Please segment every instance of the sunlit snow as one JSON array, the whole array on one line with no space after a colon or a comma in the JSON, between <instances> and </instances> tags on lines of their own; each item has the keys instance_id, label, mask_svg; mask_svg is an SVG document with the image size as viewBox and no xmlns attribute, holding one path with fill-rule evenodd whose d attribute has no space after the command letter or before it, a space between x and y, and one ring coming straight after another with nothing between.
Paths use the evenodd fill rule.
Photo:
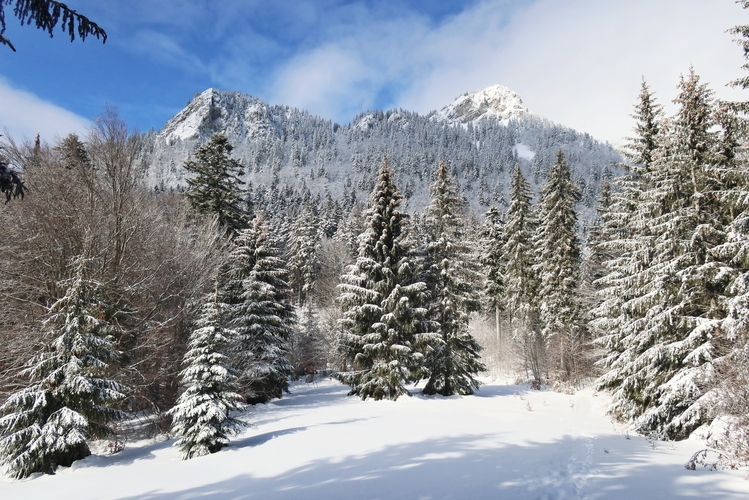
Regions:
<instances>
[{"instance_id":1,"label":"sunlit snow","mask_svg":"<svg viewBox=\"0 0 749 500\"><path fill-rule=\"evenodd\" d=\"M702 444L693 438L679 443L649 442L643 437L628 435L626 429L605 416L606 395L586 390L570 395L546 391L533 391L524 386L492 384L483 387L475 397L403 397L396 401L364 401L346 396L348 388L329 380L314 384L293 385L291 396L255 408L244 417L253 425L231 441L230 446L215 454L182 462L172 441L128 443L124 451L114 455L94 455L52 476L42 476L23 481L0 479L0 498L103 499L107 498L150 499L225 498L270 499L542 499L646 499L703 498L742 499L749 497L749 481L744 480L742 471L685 470L684 463Z\"/></svg>"},{"instance_id":2,"label":"sunlit snow","mask_svg":"<svg viewBox=\"0 0 749 500\"><path fill-rule=\"evenodd\" d=\"M454 102L443 108L436 114L436 118L451 121L459 121L460 123L477 122L488 120L502 121L520 117L528 113L527 108L518 94L501 85L493 85L482 90L466 93L456 98Z\"/></svg>"}]
</instances>

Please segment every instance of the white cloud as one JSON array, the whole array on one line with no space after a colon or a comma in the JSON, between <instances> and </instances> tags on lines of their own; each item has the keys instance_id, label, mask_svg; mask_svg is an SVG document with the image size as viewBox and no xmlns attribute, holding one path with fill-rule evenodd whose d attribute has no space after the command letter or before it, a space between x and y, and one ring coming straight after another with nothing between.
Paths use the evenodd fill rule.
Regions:
<instances>
[{"instance_id":1,"label":"white cloud","mask_svg":"<svg viewBox=\"0 0 749 500\"><path fill-rule=\"evenodd\" d=\"M723 85L741 74L742 54L725 30L740 22L746 13L731 0L712 0L707 6L705 0L631 0L624 2L593 0L539 0L512 10L507 0L486 0L436 26L420 16L410 15L387 19L375 14L357 17L355 23L331 29L329 39L294 56L274 76L271 95L274 101L299 106L319 114L344 121L374 104L378 93L390 88L394 106L426 112L443 106L462 93L498 83L517 91L533 112L616 144L631 131L629 115L638 93L641 76L645 77L662 103L669 105L676 92L679 74L687 73L691 64L722 98L738 98L736 93Z\"/></svg>"},{"instance_id":2,"label":"white cloud","mask_svg":"<svg viewBox=\"0 0 749 500\"><path fill-rule=\"evenodd\" d=\"M0 77L0 131L3 135L8 134L15 139L33 139L38 133L43 140L51 141L57 137L63 137L71 133L76 133L83 136L90 125L89 121L82 117L40 98L32 93L14 88L5 80Z\"/></svg>"}]
</instances>

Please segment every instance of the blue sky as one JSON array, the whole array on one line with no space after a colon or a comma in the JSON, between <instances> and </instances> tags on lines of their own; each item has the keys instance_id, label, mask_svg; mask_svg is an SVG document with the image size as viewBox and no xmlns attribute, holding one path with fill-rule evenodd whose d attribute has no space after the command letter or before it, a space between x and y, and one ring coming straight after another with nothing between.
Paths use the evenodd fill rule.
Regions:
<instances>
[{"instance_id":1,"label":"blue sky","mask_svg":"<svg viewBox=\"0 0 749 500\"><path fill-rule=\"evenodd\" d=\"M0 47L0 128L19 138L40 132L49 139L72 130L83 131L89 119L101 113L107 104L116 106L126 122L142 131L159 128L197 93L211 87L248 93L272 103L295 105L344 124L364 110L398 107L424 112L440 108L464 92L500 83L519 93L531 111L616 144L632 128L628 118L643 74L666 105L674 96L679 74L687 72L690 65L724 98L743 98L724 85L741 74L742 54L725 30L738 23L749 23L749 15L731 0L476 0L461 1L403 0L338 1L334 0L111 0L70 0L66 3L100 24L110 36L105 45L95 39L72 43L60 32L53 39L31 27L21 27L8 10L6 33L19 52Z\"/></svg>"}]
</instances>

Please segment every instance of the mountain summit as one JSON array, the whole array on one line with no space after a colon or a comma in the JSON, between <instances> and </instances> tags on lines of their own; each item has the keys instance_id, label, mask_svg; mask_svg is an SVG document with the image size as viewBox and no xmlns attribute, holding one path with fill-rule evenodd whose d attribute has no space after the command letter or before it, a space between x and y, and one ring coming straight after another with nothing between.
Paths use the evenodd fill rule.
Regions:
<instances>
[{"instance_id":1,"label":"mountain summit","mask_svg":"<svg viewBox=\"0 0 749 500\"><path fill-rule=\"evenodd\" d=\"M496 85L480 91L463 94L440 111L423 115L406 109L364 111L350 123L338 124L300 109L282 105L271 105L255 97L237 92L208 89L198 94L158 132L149 133L147 139L148 184L158 191L180 190L185 188L187 172L182 166L213 134L224 133L234 147L231 155L243 164L250 202L276 217L288 215L290 206L302 207L310 200L324 200L331 208L337 203L340 210L351 210L355 203L368 199L375 185L376 173L385 157L396 174L409 212L423 210L430 202L429 188L438 162L443 160L450 168L461 195L476 214L483 214L489 206L508 206L512 172L519 163L534 192L539 191L560 148L566 154L573 180L580 190L580 228L590 227L598 216L594 208L602 181L618 174L621 157L609 145L529 112L517 94L503 86Z\"/></svg>"},{"instance_id":2,"label":"mountain summit","mask_svg":"<svg viewBox=\"0 0 749 500\"><path fill-rule=\"evenodd\" d=\"M447 121L465 123L492 120L500 121L523 116L529 113L528 109L523 103L519 95L513 91L501 85L494 85L478 91L465 93L457 98L454 102L443 108L435 115L438 119Z\"/></svg>"}]
</instances>

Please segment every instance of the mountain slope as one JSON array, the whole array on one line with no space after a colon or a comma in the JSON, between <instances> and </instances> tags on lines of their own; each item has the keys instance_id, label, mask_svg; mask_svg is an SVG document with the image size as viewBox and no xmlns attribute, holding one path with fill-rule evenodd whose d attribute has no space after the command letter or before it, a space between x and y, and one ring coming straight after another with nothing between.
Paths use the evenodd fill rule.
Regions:
<instances>
[{"instance_id":1,"label":"mountain slope","mask_svg":"<svg viewBox=\"0 0 749 500\"><path fill-rule=\"evenodd\" d=\"M565 151L575 181L583 195L578 207L581 214L583 232L595 217L593 209L602 178L618 174L620 155L607 144L600 143L590 136L553 123L529 112L518 95L500 85L462 95L440 111L424 115L404 110L374 111L360 114L350 123L342 126L295 108L267 104L252 96L209 89L198 95L159 132L148 136L149 181L157 189L174 189L185 184L182 164L195 149L215 133L224 132L235 146L234 154L247 168L247 178L256 202L270 207L271 211L284 211L299 205L299 200L309 196L333 199L346 210L356 200L366 200L373 185L374 174L383 158L387 158L397 174L397 181L406 198L409 211L421 210L429 203L428 188L439 159L448 163L463 195L477 214L483 213L490 205L507 205L511 169L518 162L537 193L558 149Z\"/></svg>"}]
</instances>

